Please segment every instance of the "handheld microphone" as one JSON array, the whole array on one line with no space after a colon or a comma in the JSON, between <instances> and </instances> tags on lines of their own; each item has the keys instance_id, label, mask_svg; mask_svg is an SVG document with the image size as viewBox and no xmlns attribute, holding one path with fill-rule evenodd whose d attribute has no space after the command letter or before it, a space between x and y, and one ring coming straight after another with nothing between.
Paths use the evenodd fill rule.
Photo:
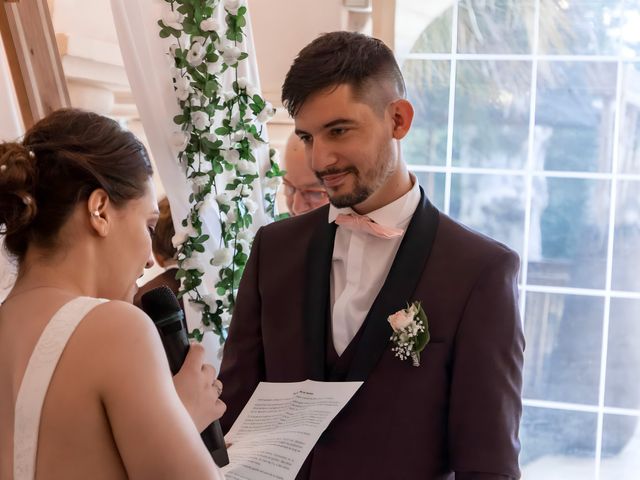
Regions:
<instances>
[{"instance_id":1,"label":"handheld microphone","mask_svg":"<svg viewBox=\"0 0 640 480\"><path fill-rule=\"evenodd\" d=\"M176 297L169 287L163 285L146 292L141 298L142 309L153 321L157 328L168 359L171 372L174 376L180 369L187 355L189 348L189 343L186 330L183 323L184 314ZM229 460L221 427L219 421L215 421L201 433L201 437L216 464L220 467L227 465Z\"/></svg>"}]
</instances>

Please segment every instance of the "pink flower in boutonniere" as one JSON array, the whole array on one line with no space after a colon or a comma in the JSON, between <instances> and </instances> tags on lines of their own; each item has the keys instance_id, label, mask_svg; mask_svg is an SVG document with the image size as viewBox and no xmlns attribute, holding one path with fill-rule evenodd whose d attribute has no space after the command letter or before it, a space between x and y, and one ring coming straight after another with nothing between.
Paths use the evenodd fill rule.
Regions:
<instances>
[{"instance_id":1,"label":"pink flower in boutonniere","mask_svg":"<svg viewBox=\"0 0 640 480\"><path fill-rule=\"evenodd\" d=\"M392 350L399 359L403 360L411 358L414 367L420 366L420 354L430 340L430 336L427 317L421 306L420 302L416 301L410 305L405 309L399 311L389 316L388 320L393 330L393 334L390 339L394 344Z\"/></svg>"}]
</instances>

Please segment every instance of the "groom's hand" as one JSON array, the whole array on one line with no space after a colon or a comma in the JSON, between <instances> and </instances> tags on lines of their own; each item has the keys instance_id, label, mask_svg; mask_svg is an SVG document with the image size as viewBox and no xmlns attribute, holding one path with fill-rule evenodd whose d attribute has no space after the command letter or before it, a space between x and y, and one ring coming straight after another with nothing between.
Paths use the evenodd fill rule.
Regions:
<instances>
[{"instance_id":1,"label":"groom's hand","mask_svg":"<svg viewBox=\"0 0 640 480\"><path fill-rule=\"evenodd\" d=\"M180 398L194 422L199 432L202 432L205 428L224 414L226 406L219 398L222 388L222 383L216 379L217 372L213 366L204 362L204 348L201 344L192 343L186 358L180 370L173 379L176 390Z\"/></svg>"}]
</instances>

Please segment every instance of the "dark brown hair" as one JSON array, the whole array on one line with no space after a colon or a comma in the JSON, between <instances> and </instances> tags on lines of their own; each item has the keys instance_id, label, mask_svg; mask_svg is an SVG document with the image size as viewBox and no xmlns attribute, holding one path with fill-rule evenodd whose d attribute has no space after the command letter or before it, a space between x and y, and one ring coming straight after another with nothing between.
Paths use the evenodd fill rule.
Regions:
<instances>
[{"instance_id":1,"label":"dark brown hair","mask_svg":"<svg viewBox=\"0 0 640 480\"><path fill-rule=\"evenodd\" d=\"M338 31L321 35L301 50L286 75L282 90L282 103L293 118L310 95L330 87L345 84L352 86L355 95L360 98L367 93L367 88L386 82L390 83L395 89L397 94L404 97L406 90L403 77L392 51L380 40L355 32Z\"/></svg>"},{"instance_id":2,"label":"dark brown hair","mask_svg":"<svg viewBox=\"0 0 640 480\"><path fill-rule=\"evenodd\" d=\"M147 181L152 174L152 168L145 148L133 134L121 128L116 121L93 113L75 109L62 109L54 112L38 122L28 130L21 143L0 143L0 233L5 234L5 249L22 262L29 245L33 244L48 248L56 245L57 235L79 201L86 200L95 189L102 188L107 192L111 201L117 206L144 195Z\"/></svg>"},{"instance_id":3,"label":"dark brown hair","mask_svg":"<svg viewBox=\"0 0 640 480\"><path fill-rule=\"evenodd\" d=\"M158 202L159 212L159 217L156 226L155 232L152 239L152 248L153 252L156 257L160 256L168 260L176 258L177 251L172 242L172 239L175 234L175 231L172 219L169 201L166 197Z\"/></svg>"}]
</instances>

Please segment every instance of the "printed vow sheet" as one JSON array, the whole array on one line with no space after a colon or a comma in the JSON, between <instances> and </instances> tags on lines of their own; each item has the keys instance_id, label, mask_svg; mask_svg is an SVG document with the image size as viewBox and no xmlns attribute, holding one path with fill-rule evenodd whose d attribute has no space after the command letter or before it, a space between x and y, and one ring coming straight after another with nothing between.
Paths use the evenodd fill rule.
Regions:
<instances>
[{"instance_id":1,"label":"printed vow sheet","mask_svg":"<svg viewBox=\"0 0 640 480\"><path fill-rule=\"evenodd\" d=\"M226 480L262 480L266 478L277 480L294 480L304 461L323 432L362 384L362 382L319 382L308 380L303 382L291 383L273 383L261 382L235 423L225 438L227 443L231 445L228 450L230 462L223 470Z\"/></svg>"}]
</instances>

